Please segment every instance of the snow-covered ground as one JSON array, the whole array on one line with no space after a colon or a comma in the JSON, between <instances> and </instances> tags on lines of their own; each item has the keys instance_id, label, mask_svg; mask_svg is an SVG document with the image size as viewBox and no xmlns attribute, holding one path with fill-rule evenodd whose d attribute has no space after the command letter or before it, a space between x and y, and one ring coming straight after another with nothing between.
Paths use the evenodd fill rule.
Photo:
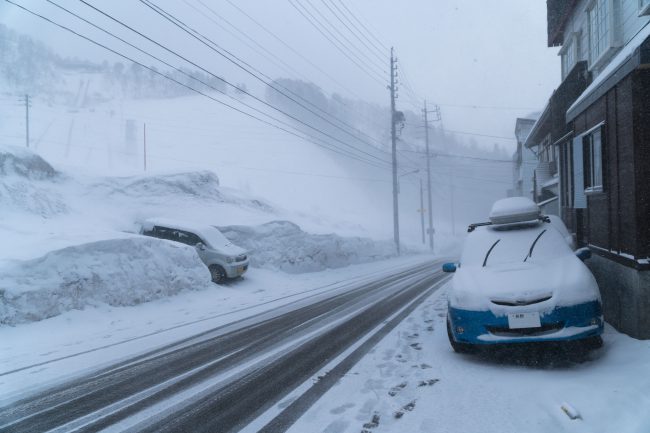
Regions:
<instances>
[{"instance_id":1,"label":"snow-covered ground","mask_svg":"<svg viewBox=\"0 0 650 433\"><path fill-rule=\"evenodd\" d=\"M316 432L330 433L433 432L465 433L516 432L644 433L650 431L650 342L636 340L619 333L608 326L604 335L604 347L582 359L551 350L538 350L528 353L504 351L489 355L460 355L453 352L447 340L446 329L447 288L438 291L386 337L290 428L289 433ZM563 405L577 419L571 419L563 409Z\"/></svg>"},{"instance_id":2,"label":"snow-covered ground","mask_svg":"<svg viewBox=\"0 0 650 433\"><path fill-rule=\"evenodd\" d=\"M269 310L281 311L284 305L313 296L343 290L349 284L392 274L411 265L432 261L432 257L426 255L405 257L350 266L341 269L299 274L292 274L257 268L243 279L233 281L225 285L213 285L133 306L113 306L103 303L81 310L72 310L51 318L18 326L0 326L0 387L3 391L0 397L0 405L34 389L60 382L82 373L155 348L246 317L251 317Z\"/></svg>"},{"instance_id":3,"label":"snow-covered ground","mask_svg":"<svg viewBox=\"0 0 650 433\"><path fill-rule=\"evenodd\" d=\"M394 257L392 242L357 237L344 237L333 233L310 234L284 219L293 214L255 196L222 186L216 174L210 171L173 172L116 177L81 175L74 171L68 173L57 170L37 153L12 146L0 146L0 236L4 240L0 252L0 325L14 325L51 317L66 311L105 305L115 306L132 305L178 294L181 290L200 290L212 287L207 270L192 247L137 235L141 222L150 217L170 217L178 220L223 226L230 239L250 251L253 266L296 273L309 272ZM247 277L259 271L252 268Z\"/></svg>"}]
</instances>

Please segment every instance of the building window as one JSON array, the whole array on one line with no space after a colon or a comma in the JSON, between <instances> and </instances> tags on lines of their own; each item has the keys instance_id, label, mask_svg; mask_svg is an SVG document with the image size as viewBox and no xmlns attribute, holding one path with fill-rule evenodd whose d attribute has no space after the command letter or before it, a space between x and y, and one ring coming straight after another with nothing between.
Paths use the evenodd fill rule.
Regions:
<instances>
[{"instance_id":1,"label":"building window","mask_svg":"<svg viewBox=\"0 0 650 433\"><path fill-rule=\"evenodd\" d=\"M562 75L562 79L566 78L579 59L580 53L580 46L581 32L574 32L565 42L559 53L561 55Z\"/></svg>"},{"instance_id":2,"label":"building window","mask_svg":"<svg viewBox=\"0 0 650 433\"><path fill-rule=\"evenodd\" d=\"M650 0L639 0L639 16L646 15L650 15Z\"/></svg>"},{"instance_id":3,"label":"building window","mask_svg":"<svg viewBox=\"0 0 650 433\"><path fill-rule=\"evenodd\" d=\"M585 188L585 192L601 192L603 189L603 174L602 151L602 127L599 127L583 137L584 153L585 180L584 184Z\"/></svg>"},{"instance_id":4,"label":"building window","mask_svg":"<svg viewBox=\"0 0 650 433\"><path fill-rule=\"evenodd\" d=\"M620 31L618 24L618 0L592 0L587 11L588 17L589 62L591 66L598 64L606 55L610 49L620 45L619 35Z\"/></svg>"}]
</instances>

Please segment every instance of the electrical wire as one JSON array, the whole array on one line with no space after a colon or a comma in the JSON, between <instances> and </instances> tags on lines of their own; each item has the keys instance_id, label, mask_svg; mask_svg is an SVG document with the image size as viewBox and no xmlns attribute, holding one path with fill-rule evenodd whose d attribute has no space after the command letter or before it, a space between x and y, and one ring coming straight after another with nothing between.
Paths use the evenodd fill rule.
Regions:
<instances>
[{"instance_id":1,"label":"electrical wire","mask_svg":"<svg viewBox=\"0 0 650 433\"><path fill-rule=\"evenodd\" d=\"M377 38L361 21L345 4L342 0L339 0L339 2L346 11L353 17L370 36L386 50L384 51L390 51L390 49Z\"/></svg>"},{"instance_id":2,"label":"electrical wire","mask_svg":"<svg viewBox=\"0 0 650 433\"><path fill-rule=\"evenodd\" d=\"M309 11L305 9L306 13L291 0L287 0L296 11L297 11L326 39L340 52L368 76L383 87L387 85L387 81L383 78L378 78L379 75L374 75L377 73L370 72L349 54L345 49L341 47L335 42L315 23L315 19L309 17L313 15ZM305 6L299 5L303 8Z\"/></svg>"},{"instance_id":3,"label":"electrical wire","mask_svg":"<svg viewBox=\"0 0 650 433\"><path fill-rule=\"evenodd\" d=\"M342 128L282 91L269 82L239 63L240 59L236 56L218 45L213 41L195 30L168 12L148 0L140 0L140 2L209 48L258 80L284 96L293 102L341 131L376 151L381 151L352 133ZM325 136L346 146L352 147L359 152L386 163L386 161L374 155L357 148L305 122L293 115L269 103L247 91L214 74L166 47L163 47L168 51L207 73L222 81L266 106L281 113L303 125L320 133ZM130 27L106 13L90 5L94 9L126 27L135 31ZM156 42L136 31L140 35L162 47L159 43ZM89 4L84 0L78 0L85 4ZM243 62L246 66L253 68L249 65ZM235 60L228 56L232 56Z\"/></svg>"},{"instance_id":4,"label":"electrical wire","mask_svg":"<svg viewBox=\"0 0 650 433\"><path fill-rule=\"evenodd\" d=\"M345 149L341 149L329 143L323 145L323 140L312 137L307 138L303 135L294 132L267 121L235 107L217 99L203 92L177 80L137 61L111 48L77 32L72 29L54 21L27 8L10 0L4 1L15 6L34 16L42 19L85 40L146 69L177 84L191 91L203 96L244 115L254 119L275 128L325 148L331 151L362 162L381 168L388 168L379 165L373 161L367 160L359 156L350 153Z\"/></svg>"}]
</instances>

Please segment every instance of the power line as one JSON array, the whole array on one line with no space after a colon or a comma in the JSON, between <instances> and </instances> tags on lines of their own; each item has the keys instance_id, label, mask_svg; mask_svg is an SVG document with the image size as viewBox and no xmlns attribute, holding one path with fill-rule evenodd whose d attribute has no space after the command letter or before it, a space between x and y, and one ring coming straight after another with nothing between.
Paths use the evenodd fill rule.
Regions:
<instances>
[{"instance_id":1,"label":"power line","mask_svg":"<svg viewBox=\"0 0 650 433\"><path fill-rule=\"evenodd\" d=\"M271 82L267 81L257 74L263 75L253 67L240 59L229 51L221 47L212 40L194 29L160 7L155 5L148 0L141 0L139 1L210 49L226 59L258 80L284 96L296 104L338 129L362 143L367 145L376 151L380 150L366 142L354 134L342 128L298 101L291 96L275 87ZM257 101L289 117L303 125L320 133L331 139L341 143L382 162L386 163L386 161L374 155L357 148L305 122L293 115L267 102L244 89L240 89L235 85L222 78L217 76L191 61L154 41L111 16L91 5L89 6L108 17L158 45L196 67L197 67L245 94L252 97ZM245 67L240 62L241 62L258 73L253 72ZM84 0L78 0L85 4L89 4Z\"/></svg>"},{"instance_id":2,"label":"power line","mask_svg":"<svg viewBox=\"0 0 650 433\"><path fill-rule=\"evenodd\" d=\"M342 149L332 144L306 134L301 135L292 131L274 124L219 100L201 91L183 83L175 79L137 61L113 49L52 20L29 9L10 0L4 0L28 13L44 20L85 40L146 69L177 84L209 99L244 115L259 121L272 127L283 131L297 137L313 143L334 152L380 168L386 168L383 166L379 166L376 162L365 159L357 155L351 153L346 149Z\"/></svg>"},{"instance_id":3,"label":"power line","mask_svg":"<svg viewBox=\"0 0 650 433\"><path fill-rule=\"evenodd\" d=\"M344 11L340 9L338 5L332 0L330 0L330 4L337 10L356 31L359 35L371 45L379 55L382 58L386 56L386 51L380 48L358 28L356 24L352 21Z\"/></svg>"},{"instance_id":4,"label":"power line","mask_svg":"<svg viewBox=\"0 0 650 433\"><path fill-rule=\"evenodd\" d=\"M375 71L374 73L368 70L348 53L345 49L341 47L328 36L315 21L316 21L312 14L306 8L304 13L292 0L288 0L292 7L297 11L324 37L340 52L354 64L372 79L383 87L387 84L386 83L383 78L378 78ZM301 4L300 7L305 8ZM358 60L363 63L359 58Z\"/></svg>"},{"instance_id":5,"label":"power line","mask_svg":"<svg viewBox=\"0 0 650 433\"><path fill-rule=\"evenodd\" d=\"M368 50L368 52L374 55L383 62L385 57L384 53L380 51L375 51L373 45L368 45L364 39L363 35L359 35L357 30L352 28L348 25L347 20L354 28L354 24L343 14L341 12L336 5L337 4L332 3L332 5L339 13L334 10L326 0L320 0L325 6L348 31ZM341 16L345 17L347 21L342 20Z\"/></svg>"},{"instance_id":6,"label":"power line","mask_svg":"<svg viewBox=\"0 0 650 433\"><path fill-rule=\"evenodd\" d=\"M538 110L538 108L524 107L520 107L498 106L488 106L472 104L464 104L466 105L458 104L438 104L436 105L447 107L463 108L480 109L486 109L509 110L513 111L532 110Z\"/></svg>"},{"instance_id":7,"label":"power line","mask_svg":"<svg viewBox=\"0 0 650 433\"><path fill-rule=\"evenodd\" d=\"M356 51L360 57L364 57L368 61L377 67L383 74L388 74L383 64L384 59L380 56L376 56L380 59L378 60L370 56L366 51L360 49L336 26L322 13L320 9L315 6L310 0L303 0L339 35L344 39L347 44L342 44L351 51ZM324 6L328 6L326 2ZM299 3L299 0L295 1Z\"/></svg>"},{"instance_id":8,"label":"power line","mask_svg":"<svg viewBox=\"0 0 650 433\"><path fill-rule=\"evenodd\" d=\"M228 20L219 14L212 8L206 4L201 0L195 0L213 15L230 26L231 30L226 27L212 18L208 17L195 6L191 4L186 0L182 0L185 4L197 12L203 15L207 19L227 32L254 51L285 71L305 79L307 78L297 71L291 66L278 57L273 55L271 52L233 24ZM251 41L257 48L254 47L242 38L245 38ZM235 32L242 36L239 36L233 32Z\"/></svg>"},{"instance_id":9,"label":"power line","mask_svg":"<svg viewBox=\"0 0 650 433\"><path fill-rule=\"evenodd\" d=\"M491 162L504 163L508 163L512 164L514 161L507 159L497 159L477 157L455 154L434 153L432 152L431 156L438 157L438 156L442 157L459 158ZM406 149L402 149L402 152L406 152L418 154L423 155L427 155L421 151L410 150Z\"/></svg>"},{"instance_id":10,"label":"power line","mask_svg":"<svg viewBox=\"0 0 650 433\"><path fill-rule=\"evenodd\" d=\"M489 134L475 133L464 131L444 129L440 131L448 133L457 134L477 136L491 138L506 140L512 141L516 141L516 138L504 136L490 135ZM408 126L419 128L422 126L410 123L404 123Z\"/></svg>"},{"instance_id":11,"label":"power line","mask_svg":"<svg viewBox=\"0 0 650 433\"><path fill-rule=\"evenodd\" d=\"M383 163L388 162L374 155L364 151L325 132L313 126L267 102L245 90L240 88L232 83L204 68L158 42L152 39L135 29L83 0L79 1L96 11L110 19L167 51L215 78L251 97L257 101L270 108L283 114L301 124L335 141L353 149L358 152L366 155ZM141 2L201 42L209 48L266 84L273 88L277 91L316 115L319 115L285 94L242 66L238 63L197 37L165 15L165 11L159 12L156 6L152 6L141 0ZM363 140L323 118L326 121L356 139L366 144ZM284 123L266 113L261 112L266 116L271 118L280 123ZM260 111L247 104L240 101L239 102L248 107L259 112ZM374 150L378 150L374 146L368 145Z\"/></svg>"},{"instance_id":12,"label":"power line","mask_svg":"<svg viewBox=\"0 0 650 433\"><path fill-rule=\"evenodd\" d=\"M267 75L247 64L250 67L265 78L303 101L322 113L338 122L358 134L364 136L378 144L382 144L373 137L367 134L355 127L333 115L285 86L275 81ZM220 15L201 0L196 0L213 14L241 33L265 51L272 55L268 50L244 33L242 32L228 20ZM197 9L184 0L185 3L199 13L205 16L202 12ZM223 27L211 18L205 17L219 26ZM234 35L239 40L245 43L242 39ZM305 81L309 81L309 78L303 77ZM297 75L301 75L301 74L293 70Z\"/></svg>"},{"instance_id":13,"label":"power line","mask_svg":"<svg viewBox=\"0 0 650 433\"><path fill-rule=\"evenodd\" d=\"M361 97L352 90L348 88L326 72L283 40L273 32L266 27L249 14L243 10L237 5L230 0L226 0L228 3L253 22L267 33L310 65L316 70L321 73L343 89L361 100Z\"/></svg>"},{"instance_id":14,"label":"power line","mask_svg":"<svg viewBox=\"0 0 650 433\"><path fill-rule=\"evenodd\" d=\"M359 100L363 99L360 95L343 84L309 59L303 55L273 32L236 4L231 0L225 0L229 4L255 24L273 38L303 60L317 71L344 90L355 97ZM375 118L368 116L364 113L358 112L357 114L377 126L383 127L383 124L378 123ZM336 98L332 98L330 99L348 109L352 109L348 104Z\"/></svg>"},{"instance_id":15,"label":"power line","mask_svg":"<svg viewBox=\"0 0 650 433\"><path fill-rule=\"evenodd\" d=\"M389 48L384 44L367 28L349 8L344 4L342 0L339 0L339 2L346 11L356 20L369 35L383 47L385 51L389 51Z\"/></svg>"}]
</instances>

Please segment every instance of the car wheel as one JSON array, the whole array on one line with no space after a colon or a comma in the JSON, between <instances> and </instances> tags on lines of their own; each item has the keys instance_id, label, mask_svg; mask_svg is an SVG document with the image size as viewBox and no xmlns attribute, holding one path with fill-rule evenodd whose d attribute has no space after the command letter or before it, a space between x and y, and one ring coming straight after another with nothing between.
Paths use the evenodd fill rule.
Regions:
<instances>
[{"instance_id":1,"label":"car wheel","mask_svg":"<svg viewBox=\"0 0 650 433\"><path fill-rule=\"evenodd\" d=\"M219 283L223 282L226 278L226 273L224 269L220 266L218 265L211 265L209 268L211 274L212 280L215 283Z\"/></svg>"},{"instance_id":2,"label":"car wheel","mask_svg":"<svg viewBox=\"0 0 650 433\"><path fill-rule=\"evenodd\" d=\"M593 336L595 337L590 337L585 339L581 342L584 348L588 350L593 350L601 348L603 345L603 341L601 336Z\"/></svg>"},{"instance_id":3,"label":"car wheel","mask_svg":"<svg viewBox=\"0 0 650 433\"><path fill-rule=\"evenodd\" d=\"M447 320L447 331L449 342L453 349L457 353L472 353L474 348L470 344L464 343L460 343L455 341L451 330L451 326L449 320Z\"/></svg>"}]
</instances>

